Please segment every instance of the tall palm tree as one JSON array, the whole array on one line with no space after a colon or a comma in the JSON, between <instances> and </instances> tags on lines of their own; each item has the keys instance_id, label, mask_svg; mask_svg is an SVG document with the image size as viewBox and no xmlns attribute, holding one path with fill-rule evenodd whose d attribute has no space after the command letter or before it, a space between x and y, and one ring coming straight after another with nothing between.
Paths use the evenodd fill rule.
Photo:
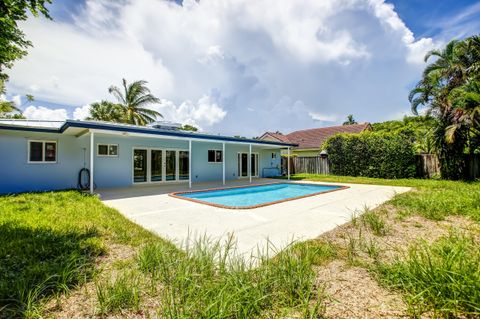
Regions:
<instances>
[{"instance_id":1,"label":"tall palm tree","mask_svg":"<svg viewBox=\"0 0 480 319\"><path fill-rule=\"evenodd\" d=\"M123 122L138 125L145 125L155 121L157 117L163 117L160 113L146 107L149 105L159 103L160 99L151 94L149 89L146 86L147 82L142 80L127 84L127 80L123 79L121 88L112 85L109 89L109 93L113 94L117 100L118 104L122 109L123 115Z\"/></svg>"}]
</instances>

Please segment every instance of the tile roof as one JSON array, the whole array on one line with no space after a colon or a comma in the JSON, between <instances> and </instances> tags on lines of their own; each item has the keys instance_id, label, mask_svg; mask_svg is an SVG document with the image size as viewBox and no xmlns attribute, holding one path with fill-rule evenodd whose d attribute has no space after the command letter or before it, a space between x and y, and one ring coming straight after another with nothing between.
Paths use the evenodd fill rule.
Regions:
<instances>
[{"instance_id":1,"label":"tile roof","mask_svg":"<svg viewBox=\"0 0 480 319\"><path fill-rule=\"evenodd\" d=\"M350 125L343 125L310 129L295 131L285 135L281 134L268 132L263 135L262 138L267 138L267 134L270 136L275 138L284 143L293 143L299 145L294 149L306 149L319 148L329 137L339 133L359 133L365 130L371 130L371 124L367 122L366 123L362 123Z\"/></svg>"},{"instance_id":2,"label":"tile roof","mask_svg":"<svg viewBox=\"0 0 480 319\"><path fill-rule=\"evenodd\" d=\"M266 140L277 140L284 143L290 143L288 138L287 136L282 134L282 133L267 132L259 139Z\"/></svg>"}]
</instances>

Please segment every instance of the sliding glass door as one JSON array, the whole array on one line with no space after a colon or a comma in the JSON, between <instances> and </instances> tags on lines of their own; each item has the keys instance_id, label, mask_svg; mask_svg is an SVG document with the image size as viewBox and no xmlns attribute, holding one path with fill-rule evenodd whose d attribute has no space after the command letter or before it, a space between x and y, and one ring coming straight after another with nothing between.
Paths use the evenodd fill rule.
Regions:
<instances>
[{"instance_id":1,"label":"sliding glass door","mask_svg":"<svg viewBox=\"0 0 480 319\"><path fill-rule=\"evenodd\" d=\"M249 176L248 171L248 153L238 153L238 159L237 157L238 165L238 176L241 177L247 177ZM257 153L252 153L251 156L250 160L251 170L251 176L254 177L258 177L259 168L258 167L258 158L259 158Z\"/></svg>"},{"instance_id":2,"label":"sliding glass door","mask_svg":"<svg viewBox=\"0 0 480 319\"><path fill-rule=\"evenodd\" d=\"M133 182L136 183L161 182L184 181L189 179L189 152L184 150L159 149L149 148L135 148L133 151Z\"/></svg>"}]
</instances>

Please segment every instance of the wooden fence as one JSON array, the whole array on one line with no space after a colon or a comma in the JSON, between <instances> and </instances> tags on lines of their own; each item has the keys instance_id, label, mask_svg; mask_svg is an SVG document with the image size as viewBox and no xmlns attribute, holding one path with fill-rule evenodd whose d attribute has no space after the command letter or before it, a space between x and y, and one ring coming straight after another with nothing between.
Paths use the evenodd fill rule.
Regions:
<instances>
[{"instance_id":1,"label":"wooden fence","mask_svg":"<svg viewBox=\"0 0 480 319\"><path fill-rule=\"evenodd\" d=\"M440 175L440 164L438 158L435 154L421 154L416 156L416 169L417 177L424 178L431 178L435 175Z\"/></svg>"},{"instance_id":2,"label":"wooden fence","mask_svg":"<svg viewBox=\"0 0 480 319\"><path fill-rule=\"evenodd\" d=\"M327 158L323 158L319 156L314 156L310 157L290 157L290 174L300 174L304 173L313 174L329 174L329 163ZM287 158L283 157L282 160L282 170L283 174L287 174Z\"/></svg>"},{"instance_id":3,"label":"wooden fence","mask_svg":"<svg viewBox=\"0 0 480 319\"><path fill-rule=\"evenodd\" d=\"M310 157L290 157L290 174L300 174L304 173L313 174L330 174L329 163L327 158L323 158L319 156L314 156ZM440 175L440 164L437 156L433 154L421 154L416 156L417 177L424 178L431 178L436 175ZM466 178L471 179L476 179L480 178L480 155L476 155L472 156L467 156L466 161L466 171L467 175ZM282 174L287 175L287 158L282 156Z\"/></svg>"}]
</instances>

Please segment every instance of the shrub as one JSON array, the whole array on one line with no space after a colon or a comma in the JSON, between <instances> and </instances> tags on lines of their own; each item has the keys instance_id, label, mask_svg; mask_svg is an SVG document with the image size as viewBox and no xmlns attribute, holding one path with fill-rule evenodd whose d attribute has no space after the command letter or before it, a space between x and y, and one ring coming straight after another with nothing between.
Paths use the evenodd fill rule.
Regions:
<instances>
[{"instance_id":1,"label":"shrub","mask_svg":"<svg viewBox=\"0 0 480 319\"><path fill-rule=\"evenodd\" d=\"M364 132L359 134L338 134L333 136L326 141L323 147L329 154L330 167L331 173L335 175L354 176L360 176L380 178L410 178L415 176L416 169L415 162L415 155L412 142L406 136L387 133Z\"/></svg>"}]
</instances>

